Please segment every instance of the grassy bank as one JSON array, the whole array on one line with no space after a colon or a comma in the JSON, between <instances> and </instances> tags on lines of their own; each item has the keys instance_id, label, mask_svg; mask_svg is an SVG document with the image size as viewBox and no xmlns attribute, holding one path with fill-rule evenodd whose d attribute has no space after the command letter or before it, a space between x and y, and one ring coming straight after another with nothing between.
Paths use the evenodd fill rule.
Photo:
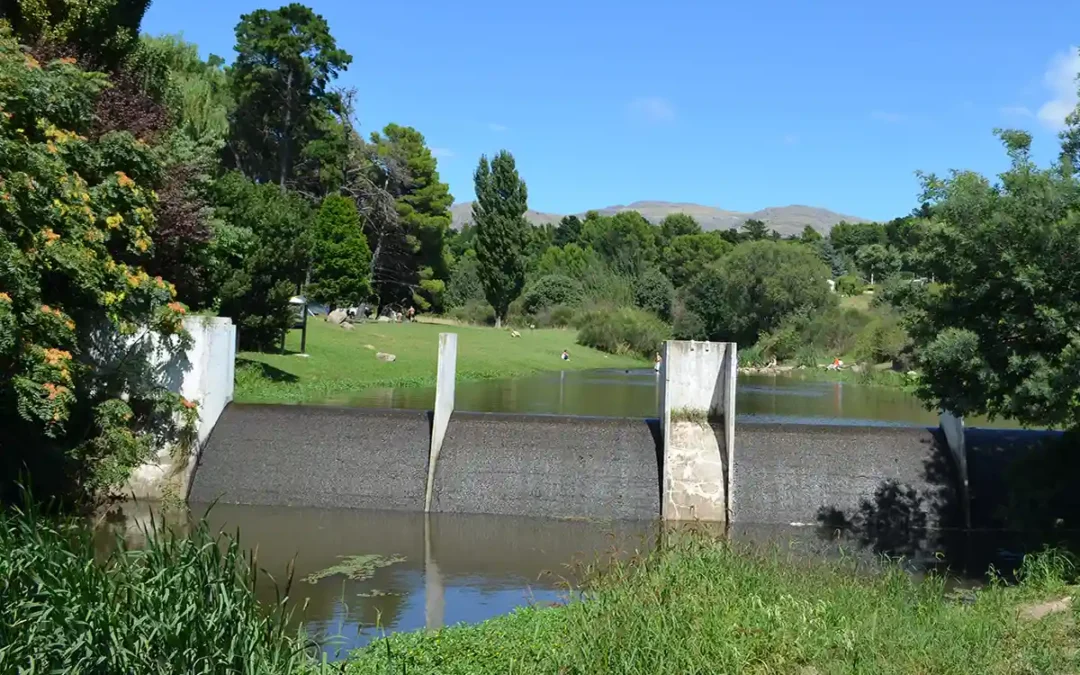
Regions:
<instances>
[{"instance_id":1,"label":"grassy bank","mask_svg":"<svg viewBox=\"0 0 1080 675\"><path fill-rule=\"evenodd\" d=\"M1075 616L1071 610L1037 619L1025 617L1025 605L1066 594L1062 579L1068 565L1054 555L1028 560L1020 585L1009 588L996 584L962 597L951 597L940 578L920 583L894 566L870 575L853 562L798 561L779 551L770 554L741 552L700 537L677 542L635 566L618 566L590 583L586 599L557 608L528 608L480 625L452 627L433 633L397 634L354 654L347 670L353 675L394 673L458 675L486 673L801 673L998 673L1077 672Z\"/></svg>"},{"instance_id":2,"label":"grassy bank","mask_svg":"<svg viewBox=\"0 0 1080 675\"><path fill-rule=\"evenodd\" d=\"M144 550L128 550L121 542L106 560L97 560L92 533L86 521L43 518L29 510L0 512L0 673L127 673L135 675L246 673L287 674L324 672L315 657L319 650L290 629L284 604L271 608L260 605L255 596L256 570L253 559L233 541L224 546L202 524L187 536L164 534L149 537Z\"/></svg>"},{"instance_id":3,"label":"grassy bank","mask_svg":"<svg viewBox=\"0 0 1080 675\"><path fill-rule=\"evenodd\" d=\"M596 350L575 345L575 331L556 329L521 330L520 338L512 338L509 331L485 327L459 326L450 327L423 323L359 323L351 332L314 318L308 322L307 357L297 356L301 332L292 330L286 343L287 353L283 355L242 352L238 357L235 399L241 402L301 402L325 399L375 387L434 386L436 376L439 332L458 333L457 381L517 377L548 371L576 369L644 367L646 362L630 357L605 354ZM376 360L376 352L395 354L395 362ZM572 359L563 362L559 356L564 349L569 349Z\"/></svg>"}]
</instances>

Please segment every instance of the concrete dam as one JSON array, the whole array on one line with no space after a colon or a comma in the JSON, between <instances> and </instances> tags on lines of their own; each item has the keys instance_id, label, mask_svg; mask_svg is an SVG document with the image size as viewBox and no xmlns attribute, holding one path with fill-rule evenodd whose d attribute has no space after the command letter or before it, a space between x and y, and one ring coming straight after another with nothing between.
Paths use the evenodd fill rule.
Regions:
<instances>
[{"instance_id":1,"label":"concrete dam","mask_svg":"<svg viewBox=\"0 0 1080 675\"><path fill-rule=\"evenodd\" d=\"M736 345L732 343L667 342L660 375L661 415L653 420L454 412L456 334L441 334L435 407L432 411L381 410L318 406L230 404L223 409L199 454L187 487L188 501L264 505L286 505L442 513L466 513L616 520L694 520L844 528L857 521L907 518L936 528L986 526L1001 499L1002 479L1012 459L1036 447L1049 433L966 429L962 421L944 413L937 428L770 423L735 420Z\"/></svg>"}]
</instances>

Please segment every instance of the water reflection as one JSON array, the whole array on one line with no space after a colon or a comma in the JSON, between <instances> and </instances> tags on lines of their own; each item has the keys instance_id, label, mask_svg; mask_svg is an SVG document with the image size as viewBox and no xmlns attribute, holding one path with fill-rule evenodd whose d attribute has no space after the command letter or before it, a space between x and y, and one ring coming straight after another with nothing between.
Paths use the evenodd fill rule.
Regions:
<instances>
[{"instance_id":1,"label":"water reflection","mask_svg":"<svg viewBox=\"0 0 1080 675\"><path fill-rule=\"evenodd\" d=\"M457 383L455 408L464 411L627 417L656 417L659 406L658 374L651 370L608 370L547 373L524 378ZM781 420L808 423L853 423L879 425L937 425L937 414L926 410L918 400L900 388L812 380L793 375L742 375L738 379L736 409L739 416L762 421ZM323 401L328 404L383 408L432 409L434 402L434 388L384 388L364 391ZM985 420L972 419L968 423L991 427Z\"/></svg>"},{"instance_id":2,"label":"water reflection","mask_svg":"<svg viewBox=\"0 0 1080 675\"><path fill-rule=\"evenodd\" d=\"M218 504L206 516L214 529L240 533L242 542L256 550L259 565L281 582L290 563L294 565L293 597L304 610L297 617L330 654L359 647L384 633L440 627L461 622L479 622L532 603L554 603L566 600L566 582L574 579L574 563L593 561L618 549L624 556L653 546L655 525L647 522L567 521L497 516L354 511L288 507L260 507ZM400 556L405 561L375 571L369 579L357 581L337 574L309 584L304 578L341 562L342 557L373 554L385 557ZM259 589L262 601L273 602L276 590L269 579ZM193 504L192 514L202 514L207 507Z\"/></svg>"}]
</instances>

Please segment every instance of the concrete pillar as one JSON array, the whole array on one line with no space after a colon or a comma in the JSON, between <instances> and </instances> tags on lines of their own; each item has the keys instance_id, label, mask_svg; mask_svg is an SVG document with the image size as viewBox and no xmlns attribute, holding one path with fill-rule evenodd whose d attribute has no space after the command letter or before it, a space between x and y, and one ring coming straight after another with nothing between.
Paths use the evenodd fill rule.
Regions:
<instances>
[{"instance_id":1,"label":"concrete pillar","mask_svg":"<svg viewBox=\"0 0 1080 675\"><path fill-rule=\"evenodd\" d=\"M457 334L451 333L440 333L439 340L436 392L432 429L431 443L429 452L428 477L425 500L425 511L430 511L433 494L434 483L438 457L454 407L456 370Z\"/></svg>"},{"instance_id":2,"label":"concrete pillar","mask_svg":"<svg viewBox=\"0 0 1080 675\"><path fill-rule=\"evenodd\" d=\"M965 527L971 528L970 515L969 477L967 464L965 426L963 417L954 415L947 411L940 411L939 416L939 425L944 435L950 452L958 469L964 513Z\"/></svg>"},{"instance_id":3,"label":"concrete pillar","mask_svg":"<svg viewBox=\"0 0 1080 675\"><path fill-rule=\"evenodd\" d=\"M683 341L665 342L660 376L663 455L662 517L666 520L728 521L732 481L729 467L733 466L735 385L737 370L736 347L734 343Z\"/></svg>"}]
</instances>

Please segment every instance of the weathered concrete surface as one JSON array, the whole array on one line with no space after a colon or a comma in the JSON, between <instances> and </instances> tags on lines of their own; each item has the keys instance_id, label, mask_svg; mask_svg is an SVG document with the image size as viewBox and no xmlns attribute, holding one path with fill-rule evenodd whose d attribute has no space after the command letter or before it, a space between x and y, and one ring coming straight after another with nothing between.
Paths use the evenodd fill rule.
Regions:
<instances>
[{"instance_id":1,"label":"weathered concrete surface","mask_svg":"<svg viewBox=\"0 0 1080 675\"><path fill-rule=\"evenodd\" d=\"M733 501L733 519L741 523L816 524L854 519L861 514L880 519L901 519L919 510L930 527L936 526L939 520L948 519L952 525L958 500L956 473L942 434L936 429L901 427L741 423L738 428ZM896 489L878 491L891 485Z\"/></svg>"},{"instance_id":2,"label":"weathered concrete surface","mask_svg":"<svg viewBox=\"0 0 1080 675\"><path fill-rule=\"evenodd\" d=\"M189 498L193 502L209 502L217 499L225 503L309 506L423 511L431 430L428 411L389 411L311 406L230 404L223 413L202 454Z\"/></svg>"},{"instance_id":3,"label":"weathered concrete surface","mask_svg":"<svg viewBox=\"0 0 1080 675\"><path fill-rule=\"evenodd\" d=\"M451 419L436 468L431 511L436 512L502 514L567 518L649 519L660 514L659 465L659 430L656 420L643 420L470 413L455 413Z\"/></svg>"},{"instance_id":4,"label":"weathered concrete surface","mask_svg":"<svg viewBox=\"0 0 1080 675\"><path fill-rule=\"evenodd\" d=\"M661 512L664 520L700 520L718 522L728 520L734 445L734 421L736 350L734 343L686 341L668 341L664 343L660 377L661 421L664 449L662 471Z\"/></svg>"},{"instance_id":5,"label":"weathered concrete surface","mask_svg":"<svg viewBox=\"0 0 1080 675\"><path fill-rule=\"evenodd\" d=\"M727 521L725 454L720 439L722 432L720 425L713 426L704 422L674 419L669 422L670 428L666 436L668 444L664 465L663 516L665 520L690 520Z\"/></svg>"}]
</instances>

